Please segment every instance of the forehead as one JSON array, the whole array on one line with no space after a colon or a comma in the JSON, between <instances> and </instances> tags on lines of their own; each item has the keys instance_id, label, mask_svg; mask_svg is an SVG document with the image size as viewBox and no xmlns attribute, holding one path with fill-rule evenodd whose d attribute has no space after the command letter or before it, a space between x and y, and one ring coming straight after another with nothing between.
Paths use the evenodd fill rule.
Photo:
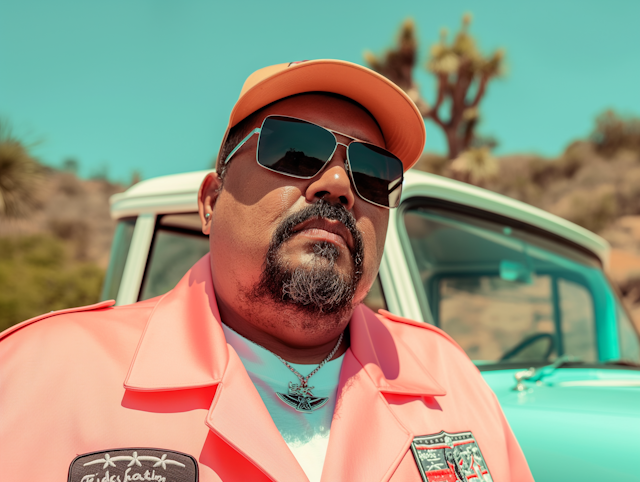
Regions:
<instances>
[{"instance_id":1,"label":"forehead","mask_svg":"<svg viewBox=\"0 0 640 482\"><path fill-rule=\"evenodd\" d=\"M299 95L281 100L270 105L263 109L257 117L255 123L259 126L266 116L273 115L284 115L299 118L371 143L385 148L384 138L377 123L369 112L354 102L329 95L317 93Z\"/></svg>"}]
</instances>

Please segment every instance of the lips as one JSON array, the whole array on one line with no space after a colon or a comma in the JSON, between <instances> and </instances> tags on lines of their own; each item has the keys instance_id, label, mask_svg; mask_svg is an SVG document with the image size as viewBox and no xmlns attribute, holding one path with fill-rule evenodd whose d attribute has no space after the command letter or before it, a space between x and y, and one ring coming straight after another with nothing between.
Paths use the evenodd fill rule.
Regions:
<instances>
[{"instance_id":1,"label":"lips","mask_svg":"<svg viewBox=\"0 0 640 482\"><path fill-rule=\"evenodd\" d=\"M314 238L330 242L339 246L346 247L353 253L354 247L354 241L351 233L343 223L339 221L322 218L312 218L297 225L292 230L294 234L302 234Z\"/></svg>"}]
</instances>

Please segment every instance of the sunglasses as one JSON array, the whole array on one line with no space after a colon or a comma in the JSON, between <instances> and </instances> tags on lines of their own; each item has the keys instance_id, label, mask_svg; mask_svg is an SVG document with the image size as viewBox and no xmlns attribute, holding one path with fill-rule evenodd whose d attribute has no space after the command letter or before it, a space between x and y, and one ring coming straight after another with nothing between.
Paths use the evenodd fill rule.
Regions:
<instances>
[{"instance_id":1,"label":"sunglasses","mask_svg":"<svg viewBox=\"0 0 640 482\"><path fill-rule=\"evenodd\" d=\"M388 151L372 144L300 119L284 116L272 115L265 118L260 128L256 128L243 139L226 157L224 164L228 163L235 153L255 134L259 134L256 156L257 163L268 170L291 177L302 179L311 179L321 172L330 161L338 146L345 146L347 155L345 166L355 190L359 197L368 202L384 208L396 208L399 204L402 190L403 174L403 164L397 157ZM338 142L335 133L353 140L348 145Z\"/></svg>"}]
</instances>

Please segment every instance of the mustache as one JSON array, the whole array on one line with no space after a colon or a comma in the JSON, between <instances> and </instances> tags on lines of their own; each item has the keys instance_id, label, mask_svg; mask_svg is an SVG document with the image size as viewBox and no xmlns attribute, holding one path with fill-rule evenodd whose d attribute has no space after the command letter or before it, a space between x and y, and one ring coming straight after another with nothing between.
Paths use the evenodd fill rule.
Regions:
<instances>
[{"instance_id":1,"label":"mustache","mask_svg":"<svg viewBox=\"0 0 640 482\"><path fill-rule=\"evenodd\" d=\"M321 199L284 219L276 229L273 235L269 251L275 250L295 234L294 228L301 223L310 219L317 218L322 218L340 222L348 229L352 236L353 240L353 246L350 250L356 268L361 267L363 260L363 237L356 225L356 220L352 213L347 210L342 204L332 204L325 200Z\"/></svg>"}]
</instances>

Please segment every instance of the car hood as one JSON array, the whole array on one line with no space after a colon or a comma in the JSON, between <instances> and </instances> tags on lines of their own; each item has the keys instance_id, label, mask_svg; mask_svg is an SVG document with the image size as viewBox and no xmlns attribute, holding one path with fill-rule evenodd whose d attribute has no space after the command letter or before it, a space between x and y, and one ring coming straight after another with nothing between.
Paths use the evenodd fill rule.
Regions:
<instances>
[{"instance_id":1,"label":"car hood","mask_svg":"<svg viewBox=\"0 0 640 482\"><path fill-rule=\"evenodd\" d=\"M519 370L507 370L484 372L483 376L496 394L507 418L526 456L535 479L550 482L559 482L569 480L633 480L638 476L635 468L622 461L634 459L640 451L640 441L637 435L640 431L640 370L561 368L536 383L525 382L525 389L521 391L512 390L516 385L514 374Z\"/></svg>"},{"instance_id":2,"label":"car hood","mask_svg":"<svg viewBox=\"0 0 640 482\"><path fill-rule=\"evenodd\" d=\"M503 408L508 406L534 410L543 410L596 413L640 418L640 370L579 368L561 368L537 383L525 382L523 391L514 391L516 383L514 375L519 370L511 370L484 372L483 376L498 397Z\"/></svg>"}]
</instances>

